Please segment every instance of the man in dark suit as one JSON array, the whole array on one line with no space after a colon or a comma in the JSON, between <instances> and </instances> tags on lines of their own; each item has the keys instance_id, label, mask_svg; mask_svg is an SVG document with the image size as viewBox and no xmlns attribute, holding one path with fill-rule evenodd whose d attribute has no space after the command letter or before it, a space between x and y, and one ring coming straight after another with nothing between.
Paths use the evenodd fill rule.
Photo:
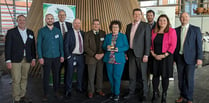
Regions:
<instances>
[{"instance_id":1,"label":"man in dark suit","mask_svg":"<svg viewBox=\"0 0 209 103\"><path fill-rule=\"evenodd\" d=\"M55 22L54 21L54 26L59 29L61 30L63 38L64 38L65 33L66 33L72 28L72 24L68 22L65 21L66 17L66 12L63 10L59 10L58 15L59 21ZM61 77L62 79L61 74L61 73L64 67L64 71L66 71L66 64L64 61L63 63L61 63L59 74L59 86L61 82ZM64 74L64 84L66 79L66 73L65 75L66 72Z\"/></svg>"},{"instance_id":2,"label":"man in dark suit","mask_svg":"<svg viewBox=\"0 0 209 103\"><path fill-rule=\"evenodd\" d=\"M150 50L151 40L151 30L148 24L142 21L142 10L137 8L133 10L133 12L134 22L127 25L126 32L127 37L129 42L130 48L127 54L128 55L129 65L129 80L130 78L129 87L129 94L123 98L127 99L134 95L136 84L137 77L139 77L140 84L143 89L143 93L141 92L142 93L140 99L141 101L145 101L147 96L148 91L147 74L147 66L148 58ZM136 75L138 74L139 76Z\"/></svg>"},{"instance_id":3,"label":"man in dark suit","mask_svg":"<svg viewBox=\"0 0 209 103\"><path fill-rule=\"evenodd\" d=\"M106 95L102 92L103 78L103 63L102 59L104 55L104 49L103 51L102 47L106 33L102 30L100 30L100 21L98 19L94 19L92 23L92 30L89 31L85 34L84 39L84 49L86 53L85 63L88 65L88 97L92 99L95 88L94 90L94 81L95 79L96 80L96 91L99 95L104 96ZM96 79L95 78L95 74L96 75Z\"/></svg>"},{"instance_id":4,"label":"man in dark suit","mask_svg":"<svg viewBox=\"0 0 209 103\"><path fill-rule=\"evenodd\" d=\"M69 30L66 34L64 38L64 50L65 58L67 63L66 80L66 95L67 97L71 97L72 85L73 74L75 69L74 70L75 66L77 70L77 83L78 81L77 90L80 92L82 92L82 86L83 72L85 67L84 58L83 51L84 53L83 40L84 32L80 30L81 26L81 22L80 19L76 18L73 22L73 28Z\"/></svg>"},{"instance_id":5,"label":"man in dark suit","mask_svg":"<svg viewBox=\"0 0 209 103\"><path fill-rule=\"evenodd\" d=\"M194 80L195 65L201 65L202 63L202 55L203 57L202 50L202 35L199 27L189 24L189 20L190 18L188 14L188 13L185 12L180 15L181 26L180 26L176 28L177 38L177 46L174 55L174 59L177 65L178 75L178 80L180 93L180 97L176 100L176 103L181 103L185 100L187 100L187 103L192 103L193 99Z\"/></svg>"},{"instance_id":6,"label":"man in dark suit","mask_svg":"<svg viewBox=\"0 0 209 103\"><path fill-rule=\"evenodd\" d=\"M58 15L59 21L55 22L54 21L54 26L59 29L61 30L63 36L64 38L64 35L67 31L68 33L68 29L69 31L72 27L72 24L68 22L65 21L66 17L66 12L64 10L60 10L58 13Z\"/></svg>"},{"instance_id":7,"label":"man in dark suit","mask_svg":"<svg viewBox=\"0 0 209 103\"><path fill-rule=\"evenodd\" d=\"M5 57L8 70L9 69L11 69L12 81L13 79L12 86L12 94L14 102L14 103L18 103L23 100L23 101L27 102L31 101L29 99L25 97L26 93L27 84L28 74L30 68L30 64L31 66L35 66L36 53L35 44L35 39L33 31L30 30L25 27L26 21L26 17L23 15L19 15L17 18L17 20L18 26L9 30L8 31L6 36L5 47Z\"/></svg>"},{"instance_id":8,"label":"man in dark suit","mask_svg":"<svg viewBox=\"0 0 209 103\"><path fill-rule=\"evenodd\" d=\"M151 29L154 29L156 24L156 22L154 20L155 16L155 12L152 10L148 10L146 13L146 15L147 21L150 26Z\"/></svg>"}]
</instances>

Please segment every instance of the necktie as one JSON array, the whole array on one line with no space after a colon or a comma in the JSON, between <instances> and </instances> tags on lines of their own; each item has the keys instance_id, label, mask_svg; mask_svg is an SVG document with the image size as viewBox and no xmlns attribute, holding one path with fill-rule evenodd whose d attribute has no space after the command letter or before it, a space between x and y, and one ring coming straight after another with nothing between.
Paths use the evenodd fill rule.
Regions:
<instances>
[{"instance_id":1,"label":"necktie","mask_svg":"<svg viewBox=\"0 0 209 103\"><path fill-rule=\"evenodd\" d=\"M183 54L183 50L185 38L186 32L186 27L184 26L182 26L181 35L181 39L180 43L181 43L179 54Z\"/></svg>"},{"instance_id":2,"label":"necktie","mask_svg":"<svg viewBox=\"0 0 209 103\"><path fill-rule=\"evenodd\" d=\"M80 34L81 33L77 32L79 41L79 51L82 52L82 43L81 39Z\"/></svg>"},{"instance_id":3,"label":"necktie","mask_svg":"<svg viewBox=\"0 0 209 103\"><path fill-rule=\"evenodd\" d=\"M62 23L62 32L64 38L65 30L64 23Z\"/></svg>"}]
</instances>

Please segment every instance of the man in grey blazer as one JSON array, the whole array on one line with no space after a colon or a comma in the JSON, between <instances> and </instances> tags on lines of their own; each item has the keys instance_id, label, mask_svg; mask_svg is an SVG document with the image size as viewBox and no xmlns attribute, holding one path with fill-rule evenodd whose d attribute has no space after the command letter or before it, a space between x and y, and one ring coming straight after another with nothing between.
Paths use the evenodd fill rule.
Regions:
<instances>
[{"instance_id":1,"label":"man in grey blazer","mask_svg":"<svg viewBox=\"0 0 209 103\"><path fill-rule=\"evenodd\" d=\"M140 91L140 99L141 101L145 101L147 96L148 91L147 76L147 66L148 58L150 50L151 40L151 32L150 28L148 24L142 21L142 13L141 9L137 8L133 10L133 14L134 22L127 25L126 32L126 33L129 43L130 48L129 49L127 53L128 58L129 62L129 80L130 78L129 87L129 94L123 98L128 99L134 95L135 90L136 86L136 81L139 80L140 87L143 87L143 89L139 89L144 91Z\"/></svg>"}]
</instances>

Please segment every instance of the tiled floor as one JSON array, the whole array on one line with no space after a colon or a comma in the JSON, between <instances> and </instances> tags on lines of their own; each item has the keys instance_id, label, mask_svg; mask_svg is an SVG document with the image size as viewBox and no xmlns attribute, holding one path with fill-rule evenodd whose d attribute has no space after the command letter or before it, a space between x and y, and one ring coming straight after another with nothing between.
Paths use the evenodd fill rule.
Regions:
<instances>
[{"instance_id":1,"label":"tiled floor","mask_svg":"<svg viewBox=\"0 0 209 103\"><path fill-rule=\"evenodd\" d=\"M205 67L196 70L194 96L194 103L209 103L209 66L203 66ZM49 99L49 103L112 103L109 101L107 101L108 96L104 97L101 97L97 95L92 98L93 99L89 99L86 97L86 93L80 94L82 93L78 93L75 91L72 92L72 97L70 100L66 100L62 99L63 100L57 100L54 96L54 95L51 88L50 98ZM34 103L41 103L42 95L43 94L42 89L42 80L39 78L29 78L28 86L28 90L27 95L32 98L33 102ZM12 103L11 90L11 84L9 84L10 80L11 77L9 75L5 75L0 78L0 103ZM176 72L174 75L174 81L170 81L170 83L167 95L167 103L175 103L174 101L178 96L178 89L177 85ZM121 98L128 90L128 83L127 81L123 81L121 87ZM138 96L137 95L127 101L121 99L120 103L140 103L138 99ZM104 90L107 94L110 93L110 87L108 81L105 81L104 84ZM150 88L150 92L149 97L147 103L151 103L152 90ZM159 100L157 103L160 103L160 97Z\"/></svg>"}]
</instances>

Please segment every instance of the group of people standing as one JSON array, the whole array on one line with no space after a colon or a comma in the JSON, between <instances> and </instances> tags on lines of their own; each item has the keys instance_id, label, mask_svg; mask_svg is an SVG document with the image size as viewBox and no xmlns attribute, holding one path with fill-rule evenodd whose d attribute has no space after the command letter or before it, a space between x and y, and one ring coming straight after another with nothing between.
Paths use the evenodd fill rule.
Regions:
<instances>
[{"instance_id":1,"label":"group of people standing","mask_svg":"<svg viewBox=\"0 0 209 103\"><path fill-rule=\"evenodd\" d=\"M79 92L83 92L83 79L85 64L87 64L88 76L88 97L93 99L94 93L96 93L101 96L105 96L105 94L102 90L103 82L103 68L105 64L111 87L111 92L110 99L118 102L120 98L120 89L121 79L126 61L128 61L129 77L129 93L122 98L129 99L135 95L137 84L139 84L140 90L140 101L147 101L148 93L148 85L149 73L153 74L152 85L153 83L153 96L151 101L155 102L160 95L159 84L161 76L162 80L162 97L161 102L166 103L167 90L169 85L169 77L173 77L173 61L175 61L177 65L180 96L175 102L180 103L185 102L192 103L193 99L194 80L195 64L199 65L202 64L202 40L200 28L189 24L189 15L185 12L180 15L180 20L182 25L175 29L171 28L171 24L167 15L163 14L158 17L157 22L154 21L155 12L151 10L147 11L147 17L148 23L142 21L142 13L141 9L137 8L133 10L133 22L127 25L125 34L121 33L121 22L117 20L111 21L109 28L111 33L107 34L102 30L100 28L100 22L97 18L92 21L92 30L85 33L81 30L81 19L75 18L72 24L65 21L66 15L65 10L60 10L58 14L59 21L54 23L54 16L48 13L45 17L46 26L42 27L38 32L37 41L37 48L38 60L41 65L43 65L43 86L44 94L43 101L46 102L48 101L49 82L50 70L52 71L53 81L53 86L56 97L60 98L61 96L59 92L60 82L60 73L63 66L65 67L65 77L64 81L65 87L65 97L70 98L72 95L72 88L73 72L77 69L77 86L76 90ZM13 83L12 84L12 92L14 103L19 103L21 100L27 102L31 100L25 96L27 84L27 79L29 68L35 65L36 55L35 38L33 32L25 27L26 19L25 15L19 15L17 18L18 26L12 29L8 30L6 37L5 48L5 54L7 66L11 71ZM94 83L96 79L96 88Z\"/></svg>"}]
</instances>

